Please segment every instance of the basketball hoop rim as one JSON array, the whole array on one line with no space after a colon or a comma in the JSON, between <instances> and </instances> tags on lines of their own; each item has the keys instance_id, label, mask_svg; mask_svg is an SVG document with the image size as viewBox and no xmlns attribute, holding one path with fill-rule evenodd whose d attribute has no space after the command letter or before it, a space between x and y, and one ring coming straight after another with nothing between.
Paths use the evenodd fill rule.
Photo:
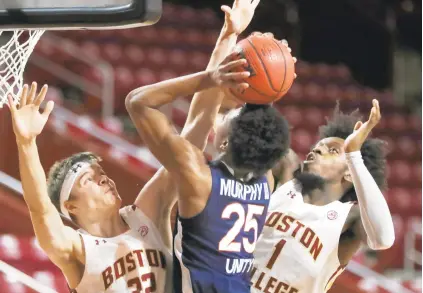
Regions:
<instances>
[{"instance_id":1,"label":"basketball hoop rim","mask_svg":"<svg viewBox=\"0 0 423 293\"><path fill-rule=\"evenodd\" d=\"M0 11L0 30L4 31L25 30L73 30L88 29L93 30L116 29L122 29L155 24L160 18L162 14L162 0L134 0L130 3L114 7L94 7L62 8L12 9Z\"/></svg>"}]
</instances>

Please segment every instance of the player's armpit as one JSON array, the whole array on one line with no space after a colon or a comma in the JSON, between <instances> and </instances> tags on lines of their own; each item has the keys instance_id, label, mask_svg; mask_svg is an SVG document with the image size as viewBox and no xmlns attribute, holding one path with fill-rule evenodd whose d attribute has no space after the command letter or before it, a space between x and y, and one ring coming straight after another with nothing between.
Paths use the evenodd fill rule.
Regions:
<instances>
[{"instance_id":1,"label":"player's armpit","mask_svg":"<svg viewBox=\"0 0 423 293\"><path fill-rule=\"evenodd\" d=\"M360 214L360 210L357 204L351 207L351 208L343 227L338 248L338 257L340 261L341 265L347 265L354 255L356 253L363 243L367 243L367 235L361 221Z\"/></svg>"},{"instance_id":2,"label":"player's armpit","mask_svg":"<svg viewBox=\"0 0 423 293\"><path fill-rule=\"evenodd\" d=\"M162 235L163 241L167 247L172 248L172 236L171 229L169 222L172 208L176 202L177 198L177 186L167 170L165 168L161 167L149 181L144 186L138 195L134 203L156 226Z\"/></svg>"},{"instance_id":3,"label":"player's armpit","mask_svg":"<svg viewBox=\"0 0 423 293\"><path fill-rule=\"evenodd\" d=\"M137 130L144 142L152 153L159 161L171 174L174 180L181 180L194 185L196 178L195 174L200 174L208 167L205 162L204 157L201 151L175 132L173 128L170 124L166 116L158 110L147 107L138 106L136 109L129 109L129 113L136 126Z\"/></svg>"},{"instance_id":4,"label":"player's armpit","mask_svg":"<svg viewBox=\"0 0 423 293\"><path fill-rule=\"evenodd\" d=\"M62 270L67 266L71 265L76 262L83 264L85 263L84 250L81 240L77 232L73 229L64 225L56 209L43 214L31 212L30 215L35 234L40 245L40 246L52 262L58 266Z\"/></svg>"},{"instance_id":5,"label":"player's armpit","mask_svg":"<svg viewBox=\"0 0 423 293\"><path fill-rule=\"evenodd\" d=\"M53 210L44 214L30 212L32 222L36 236L41 248L45 251L48 257L58 266L62 268L71 262L77 261L83 264L85 261L83 246L80 238L77 232L73 229L64 225L57 211Z\"/></svg>"},{"instance_id":6,"label":"player's armpit","mask_svg":"<svg viewBox=\"0 0 423 293\"><path fill-rule=\"evenodd\" d=\"M361 221L360 210L358 204L354 204L351 208L348 215L343 227L342 232L343 233L348 230L349 230L354 233L355 236L359 238L362 242L367 242L367 236L362 223Z\"/></svg>"}]
</instances>

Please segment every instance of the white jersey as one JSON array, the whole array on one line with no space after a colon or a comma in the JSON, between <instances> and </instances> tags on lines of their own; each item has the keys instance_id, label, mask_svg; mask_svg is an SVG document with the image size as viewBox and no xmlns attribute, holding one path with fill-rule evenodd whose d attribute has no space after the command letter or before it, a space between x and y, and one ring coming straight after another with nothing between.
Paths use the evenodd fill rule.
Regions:
<instances>
[{"instance_id":1,"label":"white jersey","mask_svg":"<svg viewBox=\"0 0 423 293\"><path fill-rule=\"evenodd\" d=\"M85 249L85 270L81 281L77 287L70 292L85 293L98 293L102 292L115 293L135 292L158 293L170 292L171 288L171 281L172 257L171 250L165 246L158 230L151 220L138 209L134 206L128 206L120 209L120 214L125 221L129 225L130 230L118 236L110 238L102 238L93 236L81 230L78 231L82 237Z\"/></svg>"},{"instance_id":2,"label":"white jersey","mask_svg":"<svg viewBox=\"0 0 423 293\"><path fill-rule=\"evenodd\" d=\"M340 264L338 257L338 246L343 227L353 203L343 203L336 201L324 206L318 206L304 203L300 185L293 179L277 189L271 198L265 225L256 245L255 255L255 266L252 272L251 287L251 292L258 293L266 292L293 293L322 293L328 290L337 276L343 272L344 268Z\"/></svg>"}]
</instances>

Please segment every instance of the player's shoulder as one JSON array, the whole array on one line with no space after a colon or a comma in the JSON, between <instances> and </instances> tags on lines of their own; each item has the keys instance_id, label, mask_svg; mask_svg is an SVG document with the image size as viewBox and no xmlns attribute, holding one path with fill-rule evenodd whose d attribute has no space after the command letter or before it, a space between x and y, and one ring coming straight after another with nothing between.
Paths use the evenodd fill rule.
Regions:
<instances>
[{"instance_id":1,"label":"player's shoulder","mask_svg":"<svg viewBox=\"0 0 423 293\"><path fill-rule=\"evenodd\" d=\"M270 204L269 206L269 210L276 208L288 200L292 200L293 199L297 200L302 199L301 186L295 179L294 179L287 182L280 186L275 190L271 196Z\"/></svg>"},{"instance_id":2,"label":"player's shoulder","mask_svg":"<svg viewBox=\"0 0 423 293\"><path fill-rule=\"evenodd\" d=\"M137 230L137 231L142 228L139 227L145 227L150 229L157 229L155 224L154 223L142 210L134 204L133 205L129 205L121 208L119 211L120 215L132 230Z\"/></svg>"},{"instance_id":3,"label":"player's shoulder","mask_svg":"<svg viewBox=\"0 0 423 293\"><path fill-rule=\"evenodd\" d=\"M272 195L272 199L274 197L281 198L288 197L293 194L297 195L301 195L301 191L302 191L301 185L297 180L293 179L285 183L277 188Z\"/></svg>"},{"instance_id":4,"label":"player's shoulder","mask_svg":"<svg viewBox=\"0 0 423 293\"><path fill-rule=\"evenodd\" d=\"M328 206L334 207L339 209L343 209L347 211L347 212L352 211L358 209L358 202L356 201L349 201L345 202L338 200L336 200L327 205Z\"/></svg>"}]
</instances>

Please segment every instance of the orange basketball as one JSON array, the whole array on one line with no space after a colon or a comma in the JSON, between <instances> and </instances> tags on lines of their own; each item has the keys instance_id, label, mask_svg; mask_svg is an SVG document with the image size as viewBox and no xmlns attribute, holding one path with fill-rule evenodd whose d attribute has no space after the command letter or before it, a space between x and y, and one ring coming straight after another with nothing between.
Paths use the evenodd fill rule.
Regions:
<instances>
[{"instance_id":1,"label":"orange basketball","mask_svg":"<svg viewBox=\"0 0 423 293\"><path fill-rule=\"evenodd\" d=\"M277 40L273 38L261 35L253 35L243 40L238 43L236 49L240 54L240 58L245 58L248 63L247 68L240 68L236 71L243 71L246 69L252 74L245 80L250 86L245 90L231 90L232 93L239 99L247 103L258 104L267 104L278 100L284 96L290 88L294 80L295 68L293 58L287 48Z\"/></svg>"}]
</instances>

